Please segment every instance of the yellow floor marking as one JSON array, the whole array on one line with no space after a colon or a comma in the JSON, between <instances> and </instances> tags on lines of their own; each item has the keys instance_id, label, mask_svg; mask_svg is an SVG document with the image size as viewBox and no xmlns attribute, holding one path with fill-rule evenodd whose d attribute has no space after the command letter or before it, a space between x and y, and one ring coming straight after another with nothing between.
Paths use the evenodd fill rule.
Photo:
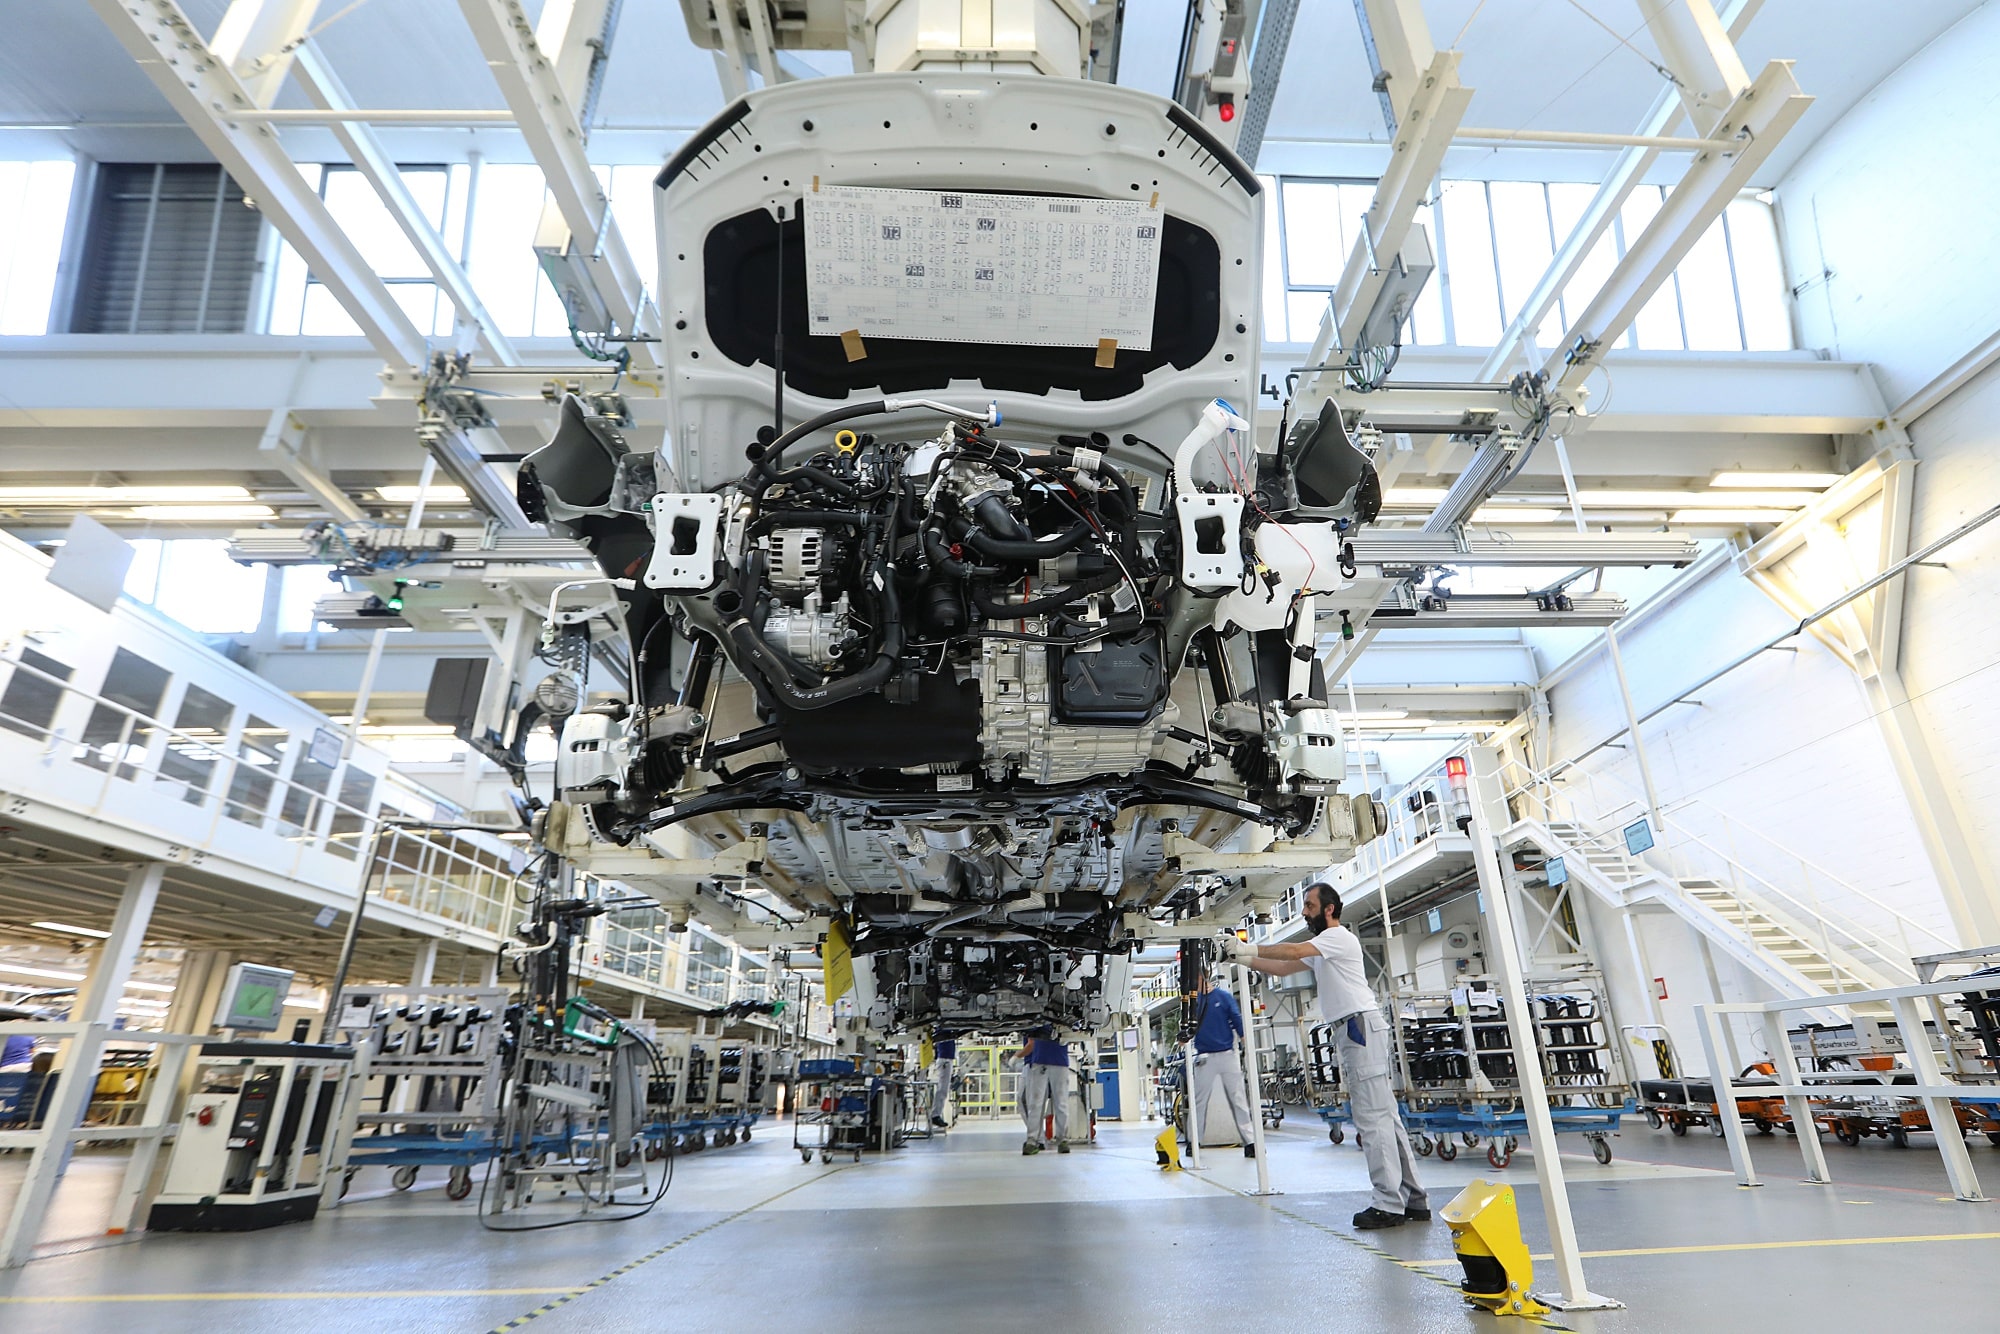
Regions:
<instances>
[{"instance_id":1,"label":"yellow floor marking","mask_svg":"<svg viewBox=\"0 0 2000 1334\"><path fill-rule=\"evenodd\" d=\"M1849 1246L1947 1242L1973 1240L2000 1240L2000 1231L1963 1234L1940 1234L1708 1244L1670 1247L1596 1250L1581 1252L1581 1258L1610 1258ZM1403 1261L1407 1265L1423 1268L1458 1265L1456 1256L1447 1258ZM1552 1254L1540 1253L1531 1257L1538 1261L1553 1260Z\"/></svg>"},{"instance_id":2,"label":"yellow floor marking","mask_svg":"<svg viewBox=\"0 0 2000 1334\"><path fill-rule=\"evenodd\" d=\"M212 1292L0 1296L0 1304L53 1304L190 1301L264 1301L475 1298L509 1296L531 1296L577 1292L581 1285L508 1288L440 1290L290 1291Z\"/></svg>"}]
</instances>

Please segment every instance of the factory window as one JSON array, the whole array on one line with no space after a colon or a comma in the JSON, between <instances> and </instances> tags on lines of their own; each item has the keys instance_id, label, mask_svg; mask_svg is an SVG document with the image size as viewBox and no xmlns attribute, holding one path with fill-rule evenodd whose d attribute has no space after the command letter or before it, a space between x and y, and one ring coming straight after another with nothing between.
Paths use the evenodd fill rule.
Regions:
<instances>
[{"instance_id":1,"label":"factory window","mask_svg":"<svg viewBox=\"0 0 2000 1334\"><path fill-rule=\"evenodd\" d=\"M71 677L71 667L25 646L0 698L0 727L37 739L46 738L64 692L63 684Z\"/></svg>"},{"instance_id":2,"label":"factory window","mask_svg":"<svg viewBox=\"0 0 2000 1334\"><path fill-rule=\"evenodd\" d=\"M183 784L182 800L200 806L206 799L234 713L234 706L227 700L191 683L178 709L160 766L161 779Z\"/></svg>"},{"instance_id":3,"label":"factory window","mask_svg":"<svg viewBox=\"0 0 2000 1334\"><path fill-rule=\"evenodd\" d=\"M1559 246L1568 238L1597 189L1592 184L1445 180L1434 204L1419 209L1438 264L1405 330L1406 343L1491 347L1524 307ZM1773 213L1768 204L1748 195L1731 203L1650 299L1616 346L1644 350L1757 351L1789 349L1793 344ZM1360 220L1374 194L1372 181L1267 177L1276 206L1266 212L1265 331L1268 342L1311 343L1360 231ZM1658 185L1637 186L1531 336L1543 354L1555 349L1629 247L1660 210L1666 192Z\"/></svg>"},{"instance_id":4,"label":"factory window","mask_svg":"<svg viewBox=\"0 0 2000 1334\"><path fill-rule=\"evenodd\" d=\"M118 648L101 687L102 702L95 705L80 738L84 753L79 757L82 762L101 769L117 763L117 777L132 779L156 729L153 723L171 677L168 671L124 648Z\"/></svg>"},{"instance_id":5,"label":"factory window","mask_svg":"<svg viewBox=\"0 0 2000 1334\"><path fill-rule=\"evenodd\" d=\"M253 715L247 719L238 744L238 761L231 781L225 812L230 818L251 825L261 824L268 809L288 737L287 731Z\"/></svg>"},{"instance_id":6,"label":"factory window","mask_svg":"<svg viewBox=\"0 0 2000 1334\"><path fill-rule=\"evenodd\" d=\"M423 259L367 179L347 164L299 164L299 169L324 200L329 214L419 332L427 336L451 333L453 306L440 293ZM361 331L335 297L290 245L279 243L267 322L268 333L283 335L357 336ZM452 235L451 214L463 215L462 184L468 169L431 165L399 165L397 170L427 222L442 235Z\"/></svg>"},{"instance_id":7,"label":"factory window","mask_svg":"<svg viewBox=\"0 0 2000 1334\"><path fill-rule=\"evenodd\" d=\"M350 765L343 775L329 833L328 851L351 861L358 856L365 828L372 814L376 777Z\"/></svg>"},{"instance_id":8,"label":"factory window","mask_svg":"<svg viewBox=\"0 0 2000 1334\"><path fill-rule=\"evenodd\" d=\"M315 835L324 799L330 788L335 766L314 753L320 747L315 746L310 750L301 750L295 761L290 785L286 789L280 810L280 830L283 835L311 841Z\"/></svg>"},{"instance_id":9,"label":"factory window","mask_svg":"<svg viewBox=\"0 0 2000 1334\"><path fill-rule=\"evenodd\" d=\"M125 594L198 634L247 634L257 629L262 616L267 567L242 565L228 558L229 542L217 539L139 539L132 542L135 552L124 586Z\"/></svg>"},{"instance_id":10,"label":"factory window","mask_svg":"<svg viewBox=\"0 0 2000 1334\"><path fill-rule=\"evenodd\" d=\"M245 202L243 192L219 165L195 163L156 164L104 163L95 169L89 215L69 319L71 333L243 333L258 274L261 219Z\"/></svg>"},{"instance_id":11,"label":"factory window","mask_svg":"<svg viewBox=\"0 0 2000 1334\"><path fill-rule=\"evenodd\" d=\"M0 335L41 335L47 332L75 170L71 160L0 162Z\"/></svg>"}]
</instances>

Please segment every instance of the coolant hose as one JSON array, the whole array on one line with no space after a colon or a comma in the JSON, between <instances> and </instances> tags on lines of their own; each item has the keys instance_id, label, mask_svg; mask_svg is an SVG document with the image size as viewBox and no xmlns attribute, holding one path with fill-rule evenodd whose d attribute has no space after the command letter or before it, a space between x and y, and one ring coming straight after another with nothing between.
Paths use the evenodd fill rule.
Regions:
<instances>
[{"instance_id":1,"label":"coolant hose","mask_svg":"<svg viewBox=\"0 0 2000 1334\"><path fill-rule=\"evenodd\" d=\"M1087 521L1080 520L1068 529L1049 538L1037 540L1012 540L991 536L977 529L969 530L963 544L993 559L1017 561L1036 561L1068 552L1093 535L1094 530Z\"/></svg>"},{"instance_id":2,"label":"coolant hose","mask_svg":"<svg viewBox=\"0 0 2000 1334\"><path fill-rule=\"evenodd\" d=\"M895 672L902 650L904 637L893 573L887 573L881 584L880 619L884 627L883 648L875 660L858 672L810 687L790 680L780 654L769 646L746 616L739 615L725 626L725 634L741 655L741 661L757 672L764 685L784 704L800 710L820 709L864 695L881 687Z\"/></svg>"},{"instance_id":3,"label":"coolant hose","mask_svg":"<svg viewBox=\"0 0 2000 1334\"><path fill-rule=\"evenodd\" d=\"M971 597L975 607L992 619L1011 619L1055 611L1090 594L1106 591L1119 585L1124 577L1121 571L1115 569L1068 581L1061 591L1018 603L1000 601L986 584L974 584L971 588Z\"/></svg>"}]
</instances>

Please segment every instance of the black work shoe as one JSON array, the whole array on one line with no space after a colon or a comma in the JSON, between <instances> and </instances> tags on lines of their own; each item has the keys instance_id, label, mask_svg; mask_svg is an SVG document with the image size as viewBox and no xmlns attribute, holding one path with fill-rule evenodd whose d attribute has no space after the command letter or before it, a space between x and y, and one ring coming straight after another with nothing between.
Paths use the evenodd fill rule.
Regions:
<instances>
[{"instance_id":1,"label":"black work shoe","mask_svg":"<svg viewBox=\"0 0 2000 1334\"><path fill-rule=\"evenodd\" d=\"M1243 1149L1243 1154L1246 1159L1252 1159L1256 1158L1256 1149L1254 1144L1246 1144Z\"/></svg>"},{"instance_id":2,"label":"black work shoe","mask_svg":"<svg viewBox=\"0 0 2000 1334\"><path fill-rule=\"evenodd\" d=\"M931 1118L931 1125L935 1128L945 1128L948 1124L943 1118L935 1116Z\"/></svg>"},{"instance_id":3,"label":"black work shoe","mask_svg":"<svg viewBox=\"0 0 2000 1334\"><path fill-rule=\"evenodd\" d=\"M1057 1152L1060 1154L1067 1154L1071 1152L1071 1148L1067 1142L1059 1142L1057 1145Z\"/></svg>"},{"instance_id":4,"label":"black work shoe","mask_svg":"<svg viewBox=\"0 0 2000 1334\"><path fill-rule=\"evenodd\" d=\"M1432 1218L1432 1211L1427 1207L1412 1207L1406 1206L1405 1217L1410 1222L1429 1222Z\"/></svg>"},{"instance_id":5,"label":"black work shoe","mask_svg":"<svg viewBox=\"0 0 2000 1334\"><path fill-rule=\"evenodd\" d=\"M1400 1213L1391 1213L1371 1206L1353 1216L1352 1225L1359 1230L1375 1230L1401 1226L1408 1221L1407 1215Z\"/></svg>"},{"instance_id":6,"label":"black work shoe","mask_svg":"<svg viewBox=\"0 0 2000 1334\"><path fill-rule=\"evenodd\" d=\"M1024 1143L1022 1150L1023 1157L1037 1154L1042 1151L1042 1147L1037 1144L1030 1144Z\"/></svg>"}]
</instances>

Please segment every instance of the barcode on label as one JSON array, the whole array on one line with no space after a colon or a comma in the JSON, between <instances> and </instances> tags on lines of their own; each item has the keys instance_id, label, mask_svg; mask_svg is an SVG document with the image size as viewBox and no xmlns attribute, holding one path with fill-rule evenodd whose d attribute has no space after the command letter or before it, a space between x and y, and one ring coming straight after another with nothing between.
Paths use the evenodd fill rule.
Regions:
<instances>
[{"instance_id":1,"label":"barcode on label","mask_svg":"<svg viewBox=\"0 0 2000 1334\"><path fill-rule=\"evenodd\" d=\"M1048 206L1051 213L1081 213L1081 205L1070 203L1052 203Z\"/></svg>"},{"instance_id":2,"label":"barcode on label","mask_svg":"<svg viewBox=\"0 0 2000 1334\"><path fill-rule=\"evenodd\" d=\"M936 787L939 792L971 791L973 783L972 775L967 774L943 774L936 776Z\"/></svg>"}]
</instances>

